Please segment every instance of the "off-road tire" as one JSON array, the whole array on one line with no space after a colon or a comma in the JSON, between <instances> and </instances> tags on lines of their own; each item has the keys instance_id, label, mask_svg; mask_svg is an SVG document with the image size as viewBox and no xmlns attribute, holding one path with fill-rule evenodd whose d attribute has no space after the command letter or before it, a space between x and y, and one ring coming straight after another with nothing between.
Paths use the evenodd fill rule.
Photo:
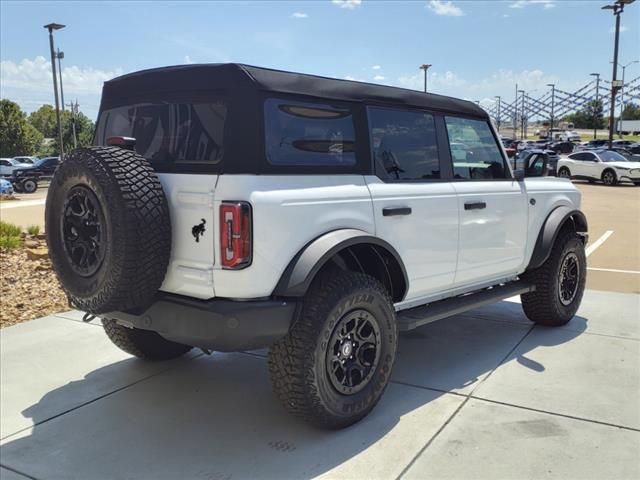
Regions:
<instances>
[{"instance_id":1,"label":"off-road tire","mask_svg":"<svg viewBox=\"0 0 640 480\"><path fill-rule=\"evenodd\" d=\"M602 178L601 179L604 184L608 186L616 186L618 182L618 179L616 174L615 171L614 171L610 169L606 169L602 174Z\"/></svg>"},{"instance_id":2,"label":"off-road tire","mask_svg":"<svg viewBox=\"0 0 640 480\"><path fill-rule=\"evenodd\" d=\"M193 347L166 340L156 332L133 328L129 328L118 324L115 320L109 319L103 319L102 323L105 331L110 340L119 348L127 353L142 359L156 361L176 358L190 351Z\"/></svg>"},{"instance_id":3,"label":"off-road tire","mask_svg":"<svg viewBox=\"0 0 640 480\"><path fill-rule=\"evenodd\" d=\"M64 158L55 171L47 197L45 214L46 230L50 256L59 280L74 307L93 314L147 307L163 282L169 262L171 245L171 226L168 204L158 177L147 160L134 152L116 147L89 147L74 150ZM69 252L68 237L64 237L65 218L72 200L72 188L76 193L80 189L98 205L95 209L100 222L100 247L96 248L103 260L95 261L90 272L78 272L78 263Z\"/></svg>"},{"instance_id":4,"label":"off-road tire","mask_svg":"<svg viewBox=\"0 0 640 480\"><path fill-rule=\"evenodd\" d=\"M566 167L561 167L558 171L557 177L571 179L571 175L570 170ZM566 175L565 173L566 171Z\"/></svg>"},{"instance_id":5,"label":"off-road tire","mask_svg":"<svg viewBox=\"0 0 640 480\"><path fill-rule=\"evenodd\" d=\"M396 355L398 337L396 316L392 301L387 291L380 282L368 275L334 269L321 272L311 286L304 299L301 310L288 335L271 347L268 364L273 391L289 412L318 427L330 429L344 428L362 419L376 406L388 383ZM379 360L372 376L360 391L352 394L342 394L332 384L325 363L333 329L347 314L361 309L365 310L375 316L378 323L381 341Z\"/></svg>"},{"instance_id":6,"label":"off-road tire","mask_svg":"<svg viewBox=\"0 0 640 480\"><path fill-rule=\"evenodd\" d=\"M535 285L535 291L521 295L522 307L527 317L536 324L548 326L560 326L566 324L576 313L580 305L583 295L586 282L586 258L583 240L571 227L563 227L554 244L550 255L543 265L522 275L522 279ZM559 294L560 271L564 260L568 254L574 254L577 258L579 275L576 294L571 303L565 305L561 302Z\"/></svg>"},{"instance_id":7,"label":"off-road tire","mask_svg":"<svg viewBox=\"0 0 640 480\"><path fill-rule=\"evenodd\" d=\"M29 178L25 179L20 182L22 192L30 194L30 193L34 193L37 190L38 186L37 180Z\"/></svg>"}]
</instances>

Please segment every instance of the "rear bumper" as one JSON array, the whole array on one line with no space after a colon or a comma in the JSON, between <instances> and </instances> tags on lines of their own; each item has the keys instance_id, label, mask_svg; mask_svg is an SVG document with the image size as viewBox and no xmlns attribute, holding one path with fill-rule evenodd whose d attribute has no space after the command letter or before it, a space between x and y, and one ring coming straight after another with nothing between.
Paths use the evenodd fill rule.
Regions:
<instances>
[{"instance_id":1,"label":"rear bumper","mask_svg":"<svg viewBox=\"0 0 640 480\"><path fill-rule=\"evenodd\" d=\"M170 294L161 294L151 306L143 312L110 312L102 317L113 319L123 325L157 332L166 339L185 344L217 351L240 351L267 347L286 335L293 320L297 305L294 301L273 299L253 301L238 301L223 299L216 299L204 301Z\"/></svg>"}]
</instances>

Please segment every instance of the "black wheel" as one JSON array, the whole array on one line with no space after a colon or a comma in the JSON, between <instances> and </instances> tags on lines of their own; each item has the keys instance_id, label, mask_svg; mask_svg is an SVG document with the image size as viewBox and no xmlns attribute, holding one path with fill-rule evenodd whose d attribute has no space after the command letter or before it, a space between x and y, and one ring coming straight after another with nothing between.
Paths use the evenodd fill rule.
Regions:
<instances>
[{"instance_id":1,"label":"black wheel","mask_svg":"<svg viewBox=\"0 0 640 480\"><path fill-rule=\"evenodd\" d=\"M376 405L388 383L396 355L398 334L395 312L390 296L381 283L368 275L331 269L320 274L305 297L301 311L287 336L271 347L269 355L269 371L274 392L288 411L317 426L334 429L346 427L365 417Z\"/></svg>"},{"instance_id":2,"label":"black wheel","mask_svg":"<svg viewBox=\"0 0 640 480\"><path fill-rule=\"evenodd\" d=\"M81 310L95 314L148 306L162 283L168 266L171 244L171 228L168 205L158 178L147 160L133 152L115 147L88 147L74 150L60 163L53 177L47 198L45 216L49 253L56 273L73 306Z\"/></svg>"},{"instance_id":3,"label":"black wheel","mask_svg":"<svg viewBox=\"0 0 640 480\"><path fill-rule=\"evenodd\" d=\"M565 178L570 179L571 177L570 170L566 167L561 167L558 172L557 176L561 178Z\"/></svg>"},{"instance_id":4,"label":"black wheel","mask_svg":"<svg viewBox=\"0 0 640 480\"><path fill-rule=\"evenodd\" d=\"M114 320L108 319L103 319L102 323L105 331L110 340L119 348L124 351L139 358L147 360L169 360L180 356L190 351L193 347L166 340L156 332L133 328L128 328L118 324Z\"/></svg>"},{"instance_id":5,"label":"black wheel","mask_svg":"<svg viewBox=\"0 0 640 480\"><path fill-rule=\"evenodd\" d=\"M615 172L612 170L608 169L603 172L602 176L602 180L605 185L610 186L615 186L618 182L617 176Z\"/></svg>"},{"instance_id":6,"label":"black wheel","mask_svg":"<svg viewBox=\"0 0 640 480\"><path fill-rule=\"evenodd\" d=\"M33 193L37 190L38 184L37 186L37 181L33 179L26 179L21 182L21 187L23 192L28 193Z\"/></svg>"},{"instance_id":7,"label":"black wheel","mask_svg":"<svg viewBox=\"0 0 640 480\"><path fill-rule=\"evenodd\" d=\"M586 257L582 238L571 229L565 228L559 234L555 242L550 256L544 264L538 268L527 272L522 276L523 280L531 282L535 285L536 291L521 295L523 310L528 318L535 323L548 326L558 326L566 324L575 314L579 307L582 299L586 282Z\"/></svg>"},{"instance_id":8,"label":"black wheel","mask_svg":"<svg viewBox=\"0 0 640 480\"><path fill-rule=\"evenodd\" d=\"M23 188L21 183L20 182L17 182L13 183L14 192L19 193L23 193Z\"/></svg>"}]
</instances>

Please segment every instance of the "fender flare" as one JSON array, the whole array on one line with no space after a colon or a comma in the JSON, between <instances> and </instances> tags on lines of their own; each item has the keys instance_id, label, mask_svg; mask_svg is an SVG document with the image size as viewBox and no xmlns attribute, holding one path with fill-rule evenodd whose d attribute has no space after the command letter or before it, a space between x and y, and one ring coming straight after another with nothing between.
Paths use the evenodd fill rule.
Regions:
<instances>
[{"instance_id":1,"label":"fender flare","mask_svg":"<svg viewBox=\"0 0 640 480\"><path fill-rule=\"evenodd\" d=\"M537 238L536 242L527 270L538 268L549 258L554 243L562 227L569 221L573 221L577 232L583 234L585 244L587 240L588 224L585 215L579 210L564 206L560 206L553 210L548 216L542 226Z\"/></svg>"},{"instance_id":2,"label":"fender flare","mask_svg":"<svg viewBox=\"0 0 640 480\"><path fill-rule=\"evenodd\" d=\"M360 244L372 244L386 250L394 257L401 269L407 288L404 293L405 295L409 284L408 278L404 264L398 252L387 242L379 238L357 229L341 229L325 233L308 244L292 259L282 275L273 293L274 296L293 297L299 297L304 296L316 275L320 270L334 255L348 247Z\"/></svg>"}]
</instances>

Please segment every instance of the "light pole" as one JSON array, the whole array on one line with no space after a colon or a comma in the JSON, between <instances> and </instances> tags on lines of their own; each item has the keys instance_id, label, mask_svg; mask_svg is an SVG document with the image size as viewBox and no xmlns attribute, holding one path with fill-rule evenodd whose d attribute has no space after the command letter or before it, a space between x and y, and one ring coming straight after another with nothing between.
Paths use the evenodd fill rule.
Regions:
<instances>
[{"instance_id":1,"label":"light pole","mask_svg":"<svg viewBox=\"0 0 640 480\"><path fill-rule=\"evenodd\" d=\"M552 88L551 95L551 106L550 121L549 134L547 137L547 141L552 141L553 139L553 132L554 118L555 96L555 84L548 84L546 85Z\"/></svg>"},{"instance_id":2,"label":"light pole","mask_svg":"<svg viewBox=\"0 0 640 480\"><path fill-rule=\"evenodd\" d=\"M522 97L521 108L521 140L525 140L525 91L523 90L518 90L518 93L521 93Z\"/></svg>"},{"instance_id":3,"label":"light pole","mask_svg":"<svg viewBox=\"0 0 640 480\"><path fill-rule=\"evenodd\" d=\"M513 106L513 136L514 140L516 139L517 135L517 110L518 90L518 86L519 85L515 84L515 98Z\"/></svg>"},{"instance_id":4,"label":"light pole","mask_svg":"<svg viewBox=\"0 0 640 480\"><path fill-rule=\"evenodd\" d=\"M615 97L617 92L621 87L617 80L618 55L619 47L620 17L624 9L624 6L632 3L636 0L618 0L612 5L607 5L601 8L604 10L613 10L613 13L616 18L615 23L615 32L614 49L613 66L611 92L610 110L609 129L608 143L610 148L612 148L614 126L615 104Z\"/></svg>"},{"instance_id":5,"label":"light pole","mask_svg":"<svg viewBox=\"0 0 640 480\"><path fill-rule=\"evenodd\" d=\"M62 160L64 154L63 145L63 139L60 115L59 100L58 96L57 81L53 35L53 30L59 30L65 27L65 25L51 23L44 26L44 28L48 29L52 70L53 81L55 101L59 144L59 151L60 159Z\"/></svg>"},{"instance_id":6,"label":"light pole","mask_svg":"<svg viewBox=\"0 0 640 480\"><path fill-rule=\"evenodd\" d=\"M424 71L424 91L426 94L427 90L427 70L433 65L429 64L424 64L419 67L419 68Z\"/></svg>"},{"instance_id":7,"label":"light pole","mask_svg":"<svg viewBox=\"0 0 640 480\"><path fill-rule=\"evenodd\" d=\"M624 95L626 87L625 86L625 74L626 68L633 64L640 63L640 60L634 60L624 65L618 64L622 69L622 85L620 99L620 114L619 121L623 120L622 119L622 115L624 110ZM622 135L620 132L620 136L622 139Z\"/></svg>"},{"instance_id":8,"label":"light pole","mask_svg":"<svg viewBox=\"0 0 640 480\"><path fill-rule=\"evenodd\" d=\"M593 139L595 140L597 137L597 110L599 99L599 87L600 73L591 73L590 75L596 77L596 84L595 101L593 105L593 120L594 130Z\"/></svg>"},{"instance_id":9,"label":"light pole","mask_svg":"<svg viewBox=\"0 0 640 480\"><path fill-rule=\"evenodd\" d=\"M500 132L501 122L501 97L499 96L494 97L497 99L497 121L498 133Z\"/></svg>"},{"instance_id":10,"label":"light pole","mask_svg":"<svg viewBox=\"0 0 640 480\"><path fill-rule=\"evenodd\" d=\"M65 111L65 106L63 88L62 76L61 59L64 59L64 52L61 52L59 48L58 48L56 53L56 57L58 61L58 70L60 86L61 107L63 112Z\"/></svg>"}]
</instances>

